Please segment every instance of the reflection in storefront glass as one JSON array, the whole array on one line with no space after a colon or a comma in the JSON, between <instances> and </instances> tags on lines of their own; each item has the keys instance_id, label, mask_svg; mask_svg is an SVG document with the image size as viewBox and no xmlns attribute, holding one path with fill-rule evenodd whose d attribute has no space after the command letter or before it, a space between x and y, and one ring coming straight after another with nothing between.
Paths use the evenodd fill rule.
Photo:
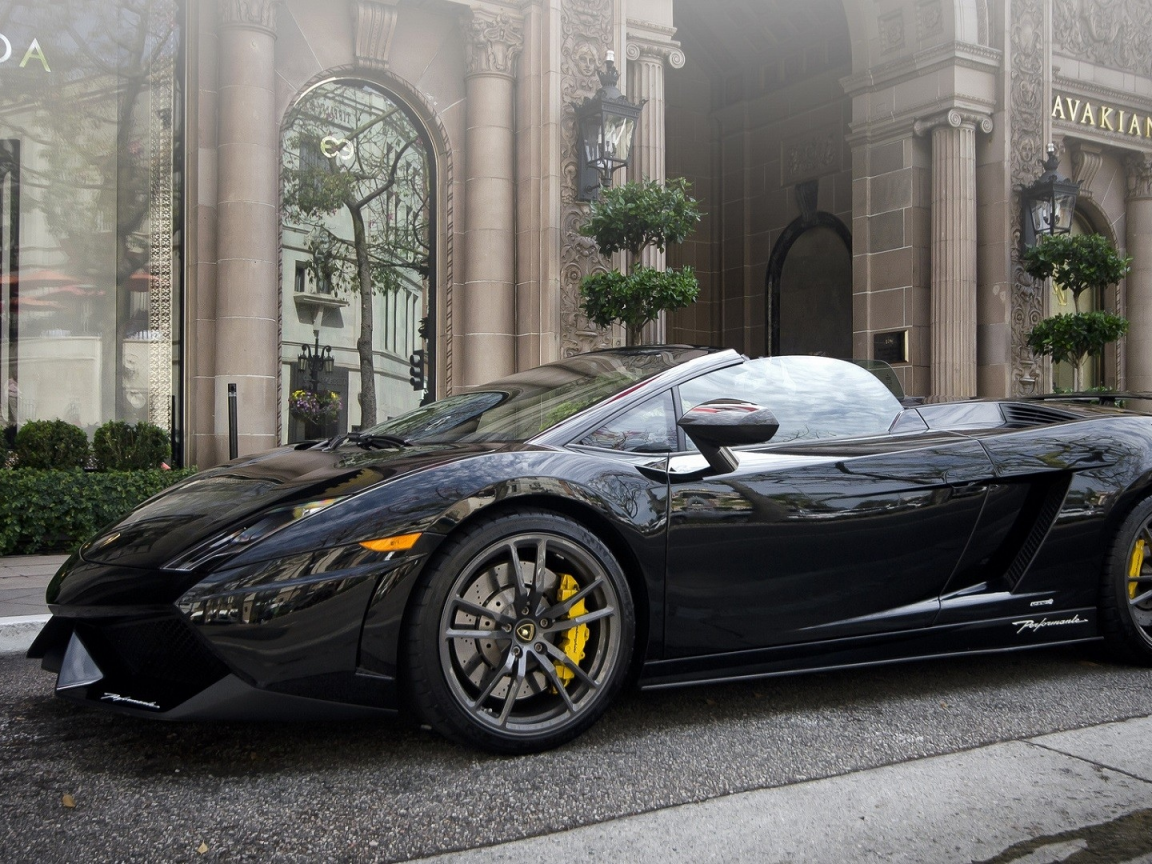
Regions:
<instances>
[{"instance_id":1,"label":"reflection in storefront glass","mask_svg":"<svg viewBox=\"0 0 1152 864\"><path fill-rule=\"evenodd\" d=\"M414 351L426 351L425 380L434 380L434 326L431 218L432 164L427 134L402 103L376 86L359 80L325 82L304 94L290 112L282 140L282 281L284 296L282 359L287 394L301 388L337 394L342 405L338 415L320 422L283 400L283 426L287 440L325 436L374 424L416 408L425 398L425 388L410 381L409 359ZM331 347L334 367L312 383L296 361L303 346L310 344Z\"/></svg>"},{"instance_id":2,"label":"reflection in storefront glass","mask_svg":"<svg viewBox=\"0 0 1152 864\"><path fill-rule=\"evenodd\" d=\"M91 431L106 420L148 421L171 430L179 367L181 128L181 5L175 0L56 0L3 4L0 13L0 185L0 365L6 386L0 421L5 426L41 419L63 419Z\"/></svg>"}]
</instances>

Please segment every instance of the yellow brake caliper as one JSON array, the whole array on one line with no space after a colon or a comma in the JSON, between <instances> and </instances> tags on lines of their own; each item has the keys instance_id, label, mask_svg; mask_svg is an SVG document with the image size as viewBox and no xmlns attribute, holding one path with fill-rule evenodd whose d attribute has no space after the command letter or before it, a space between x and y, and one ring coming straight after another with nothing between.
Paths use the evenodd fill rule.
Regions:
<instances>
[{"instance_id":1,"label":"yellow brake caliper","mask_svg":"<svg viewBox=\"0 0 1152 864\"><path fill-rule=\"evenodd\" d=\"M1145 540L1139 539L1136 543L1130 560L1129 569L1129 593L1130 599L1135 599L1138 592L1138 583L1145 557Z\"/></svg>"},{"instance_id":2,"label":"yellow brake caliper","mask_svg":"<svg viewBox=\"0 0 1152 864\"><path fill-rule=\"evenodd\" d=\"M584 658L586 645L589 635L588 625L581 624L576 627L564 630L556 646L577 666ZM557 603L562 603L579 591L579 585L570 574L558 574L560 578L556 596ZM558 678L566 687L576 674L562 662L553 662ZM586 613L585 600L579 600L568 612L568 619L577 617Z\"/></svg>"}]
</instances>

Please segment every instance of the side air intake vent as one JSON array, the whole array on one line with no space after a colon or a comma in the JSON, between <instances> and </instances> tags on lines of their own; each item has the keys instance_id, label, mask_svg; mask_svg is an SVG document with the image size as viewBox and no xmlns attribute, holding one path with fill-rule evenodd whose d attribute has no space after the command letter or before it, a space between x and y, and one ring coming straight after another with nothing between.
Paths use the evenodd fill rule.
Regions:
<instances>
[{"instance_id":1,"label":"side air intake vent","mask_svg":"<svg viewBox=\"0 0 1152 864\"><path fill-rule=\"evenodd\" d=\"M1017 403L1006 403L1001 406L1005 417L1006 425L1012 428L1024 428L1068 421L1077 419L1077 415L1066 411L1047 406Z\"/></svg>"}]
</instances>

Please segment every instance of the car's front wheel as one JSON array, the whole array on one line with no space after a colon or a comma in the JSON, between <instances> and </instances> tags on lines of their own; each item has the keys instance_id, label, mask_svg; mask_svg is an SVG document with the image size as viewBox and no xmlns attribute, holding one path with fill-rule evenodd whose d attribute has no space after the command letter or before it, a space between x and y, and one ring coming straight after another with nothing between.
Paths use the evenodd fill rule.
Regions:
<instances>
[{"instance_id":1,"label":"car's front wheel","mask_svg":"<svg viewBox=\"0 0 1152 864\"><path fill-rule=\"evenodd\" d=\"M557 746L579 735L601 715L625 679L632 654L635 628L632 599L619 564L604 543L584 527L558 514L524 509L486 519L450 538L430 568L415 595L407 629L406 664L408 695L419 715L436 730L455 740L505 753L533 752Z\"/></svg>"},{"instance_id":2,"label":"car's front wheel","mask_svg":"<svg viewBox=\"0 0 1152 864\"><path fill-rule=\"evenodd\" d=\"M1101 630L1107 645L1118 659L1152 665L1152 496L1139 503L1127 517L1118 530L1106 561L1101 588L1100 602Z\"/></svg>"}]
</instances>

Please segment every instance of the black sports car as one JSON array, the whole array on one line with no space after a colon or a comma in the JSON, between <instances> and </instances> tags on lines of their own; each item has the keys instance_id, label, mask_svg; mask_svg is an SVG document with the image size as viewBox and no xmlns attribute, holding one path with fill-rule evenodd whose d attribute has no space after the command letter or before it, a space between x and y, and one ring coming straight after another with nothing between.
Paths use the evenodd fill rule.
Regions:
<instances>
[{"instance_id":1,"label":"black sports car","mask_svg":"<svg viewBox=\"0 0 1152 864\"><path fill-rule=\"evenodd\" d=\"M356 434L280 448L208 470L155 497L82 547L58 572L46 596L54 614L29 652L58 674L56 693L68 699L161 718L287 718L406 709L452 739L504 752L533 751L566 742L592 724L627 680L658 687L947 655L1103 639L1123 659L1152 663L1152 417L1097 405L1040 401L972 401L904 407L879 378L857 365L819 357L745 358L734 352L664 345L580 355L444 399Z\"/></svg>"}]
</instances>

